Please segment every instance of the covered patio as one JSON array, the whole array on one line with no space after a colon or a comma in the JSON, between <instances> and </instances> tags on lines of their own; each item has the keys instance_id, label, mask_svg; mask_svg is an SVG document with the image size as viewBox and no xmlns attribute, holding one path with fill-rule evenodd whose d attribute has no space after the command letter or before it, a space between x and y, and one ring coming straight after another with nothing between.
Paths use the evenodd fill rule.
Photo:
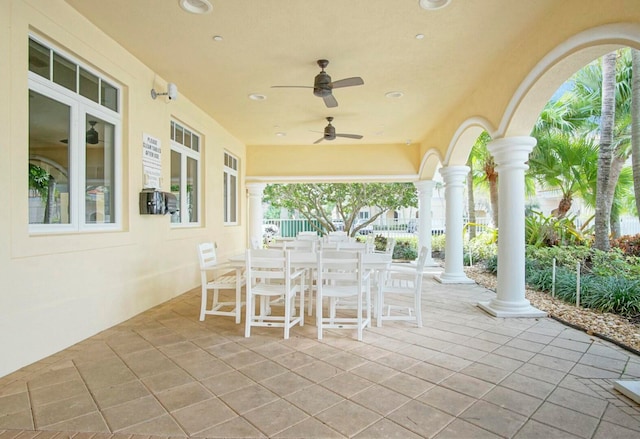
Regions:
<instances>
[{"instance_id":1,"label":"covered patio","mask_svg":"<svg viewBox=\"0 0 640 439\"><path fill-rule=\"evenodd\" d=\"M192 437L419 438L630 438L640 435L640 406L613 389L613 379L640 379L640 357L611 344L550 319L493 318L476 306L476 302L496 298L493 292L475 284L444 284L433 280L432 274L425 277L423 300L424 328L404 322L392 322L366 330L363 343L348 331L330 331L318 342L312 318L304 328L294 327L290 340L282 340L280 329L256 329L251 338L243 338L243 325L236 325L231 317L210 317L198 323L199 289L195 289L53 355L0 379L0 439L35 438L93 438Z\"/></svg>"}]
</instances>

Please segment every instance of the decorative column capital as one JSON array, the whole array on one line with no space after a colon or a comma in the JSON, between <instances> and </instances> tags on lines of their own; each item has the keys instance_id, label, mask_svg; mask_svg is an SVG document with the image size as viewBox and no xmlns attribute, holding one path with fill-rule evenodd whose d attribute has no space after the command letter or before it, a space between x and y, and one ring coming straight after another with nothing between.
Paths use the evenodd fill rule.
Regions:
<instances>
[{"instance_id":1,"label":"decorative column capital","mask_svg":"<svg viewBox=\"0 0 640 439\"><path fill-rule=\"evenodd\" d=\"M461 165L442 167L439 171L443 178L446 185L448 186L457 185L462 185L470 170L469 166Z\"/></svg>"},{"instance_id":2,"label":"decorative column capital","mask_svg":"<svg viewBox=\"0 0 640 439\"><path fill-rule=\"evenodd\" d=\"M413 183L419 193L424 193L428 194L432 192L434 187L435 187L436 182L433 180L421 180Z\"/></svg>"},{"instance_id":3,"label":"decorative column capital","mask_svg":"<svg viewBox=\"0 0 640 439\"><path fill-rule=\"evenodd\" d=\"M501 138L493 140L487 144L487 149L493 156L496 162L498 172L502 169L528 169L526 163L529 159L529 155L537 143L537 139L529 136L515 136L513 137Z\"/></svg>"},{"instance_id":4,"label":"decorative column capital","mask_svg":"<svg viewBox=\"0 0 640 439\"><path fill-rule=\"evenodd\" d=\"M246 186L248 193L249 196L258 196L262 197L264 190L266 187L266 183L246 183Z\"/></svg>"}]
</instances>

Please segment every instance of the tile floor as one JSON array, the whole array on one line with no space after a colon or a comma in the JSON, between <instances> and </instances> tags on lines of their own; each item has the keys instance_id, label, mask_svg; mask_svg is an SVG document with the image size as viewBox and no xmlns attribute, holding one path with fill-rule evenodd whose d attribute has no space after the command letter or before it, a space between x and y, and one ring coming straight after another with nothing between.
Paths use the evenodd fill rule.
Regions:
<instances>
[{"instance_id":1,"label":"tile floor","mask_svg":"<svg viewBox=\"0 0 640 439\"><path fill-rule=\"evenodd\" d=\"M0 379L0 439L64 438L91 439L162 437L391 438L640 438L640 406L613 389L612 379L640 379L640 358L611 344L548 319L497 319L486 314L474 305L495 295L478 285L443 285L425 278L423 302L425 327L418 329L405 322L385 322L384 327L367 329L363 342L358 342L351 331L330 331L318 342L313 321L293 330L291 340L282 340L280 328L255 328L251 339L243 338L243 326L234 324L232 317L208 317L205 322L198 322L199 290L193 290L61 352Z\"/></svg>"}]
</instances>

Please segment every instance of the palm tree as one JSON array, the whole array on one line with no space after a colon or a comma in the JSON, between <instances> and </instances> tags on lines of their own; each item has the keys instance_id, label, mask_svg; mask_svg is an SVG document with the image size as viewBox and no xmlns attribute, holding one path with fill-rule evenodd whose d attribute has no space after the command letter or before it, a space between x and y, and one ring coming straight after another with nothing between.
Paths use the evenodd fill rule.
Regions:
<instances>
[{"instance_id":1,"label":"palm tree","mask_svg":"<svg viewBox=\"0 0 640 439\"><path fill-rule=\"evenodd\" d=\"M632 106L631 110L632 130L631 140L633 177L633 181L635 200L635 205L638 216L640 217L640 51L635 49L631 49L632 59Z\"/></svg>"},{"instance_id":2,"label":"palm tree","mask_svg":"<svg viewBox=\"0 0 640 439\"><path fill-rule=\"evenodd\" d=\"M595 233L594 248L604 251L608 251L610 247L609 237L611 201L608 197L609 184L611 184L610 177L611 164L613 157L613 136L615 117L615 92L616 80L615 69L617 56L616 52L612 52L602 57L602 84L600 122L600 127L596 199L595 220Z\"/></svg>"},{"instance_id":3,"label":"palm tree","mask_svg":"<svg viewBox=\"0 0 640 439\"><path fill-rule=\"evenodd\" d=\"M538 136L538 143L530 155L528 175L536 179L542 186L559 189L562 195L559 205L552 213L558 219L564 218L571 208L575 196L585 197L589 192L593 191L595 184L594 178L598 151L592 140L586 137L574 137L567 133L550 131L546 134Z\"/></svg>"},{"instance_id":4,"label":"palm tree","mask_svg":"<svg viewBox=\"0 0 640 439\"><path fill-rule=\"evenodd\" d=\"M491 139L490 135L484 130L476 141L472 148L468 162L471 163L470 167L473 171L474 186L483 186L488 187L492 214L492 220L494 228L498 228L498 173L496 169L496 164L493 157L488 150L486 146Z\"/></svg>"}]
</instances>

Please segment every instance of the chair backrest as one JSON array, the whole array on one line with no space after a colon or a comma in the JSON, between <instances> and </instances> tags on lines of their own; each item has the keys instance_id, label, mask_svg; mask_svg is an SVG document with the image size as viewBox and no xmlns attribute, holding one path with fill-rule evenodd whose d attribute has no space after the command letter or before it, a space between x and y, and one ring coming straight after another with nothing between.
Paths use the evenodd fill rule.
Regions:
<instances>
[{"instance_id":1,"label":"chair backrest","mask_svg":"<svg viewBox=\"0 0 640 439\"><path fill-rule=\"evenodd\" d=\"M315 252L316 248L316 240L303 240L297 239L297 240L285 242L284 248L287 249L302 251Z\"/></svg>"},{"instance_id":2,"label":"chair backrest","mask_svg":"<svg viewBox=\"0 0 640 439\"><path fill-rule=\"evenodd\" d=\"M332 250L322 250L317 253L317 281L320 286L327 284L337 284L342 285L346 284L353 285L358 285L360 291L362 291L364 270L363 267L363 256L362 252Z\"/></svg>"},{"instance_id":3,"label":"chair backrest","mask_svg":"<svg viewBox=\"0 0 640 439\"><path fill-rule=\"evenodd\" d=\"M314 241L319 239L317 232L313 231L300 231L297 236L297 240L309 240Z\"/></svg>"},{"instance_id":4,"label":"chair backrest","mask_svg":"<svg viewBox=\"0 0 640 439\"><path fill-rule=\"evenodd\" d=\"M217 258L215 249L216 245L211 242L206 242L198 245L198 251L200 270L215 267L217 264Z\"/></svg>"},{"instance_id":5,"label":"chair backrest","mask_svg":"<svg viewBox=\"0 0 640 439\"><path fill-rule=\"evenodd\" d=\"M428 253L427 247L423 246L420 250L419 256L416 261L416 272L415 285L417 290L421 288L423 276L423 272L427 257Z\"/></svg>"},{"instance_id":6,"label":"chair backrest","mask_svg":"<svg viewBox=\"0 0 640 439\"><path fill-rule=\"evenodd\" d=\"M250 282L252 286L258 283L268 283L269 281L278 279L283 280L288 279L287 272L290 272L290 264L288 254L286 251L278 249L248 249L246 253L246 270L247 282Z\"/></svg>"},{"instance_id":7,"label":"chair backrest","mask_svg":"<svg viewBox=\"0 0 640 439\"><path fill-rule=\"evenodd\" d=\"M355 251L366 252L367 250L367 245L366 243L354 241L354 242L345 241L343 242L338 242L337 246L337 250L344 251Z\"/></svg>"},{"instance_id":8,"label":"chair backrest","mask_svg":"<svg viewBox=\"0 0 640 439\"><path fill-rule=\"evenodd\" d=\"M384 253L389 254L393 254L396 243L396 239L394 238L387 238L387 240L385 248ZM426 256L425 259L426 261Z\"/></svg>"},{"instance_id":9,"label":"chair backrest","mask_svg":"<svg viewBox=\"0 0 640 439\"><path fill-rule=\"evenodd\" d=\"M346 231L330 231L325 237L325 241L329 242L348 241L349 241L349 237Z\"/></svg>"}]
</instances>

